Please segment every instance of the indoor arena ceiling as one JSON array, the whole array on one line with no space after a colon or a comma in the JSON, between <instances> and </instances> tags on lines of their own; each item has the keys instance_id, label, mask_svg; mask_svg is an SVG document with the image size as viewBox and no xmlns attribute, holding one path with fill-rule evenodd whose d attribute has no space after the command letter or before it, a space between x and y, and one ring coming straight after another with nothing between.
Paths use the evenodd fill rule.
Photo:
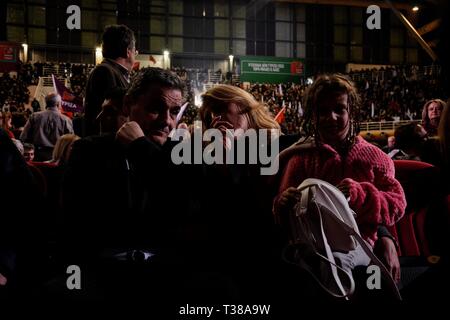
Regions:
<instances>
[{"instance_id":1,"label":"indoor arena ceiling","mask_svg":"<svg viewBox=\"0 0 450 320\"><path fill-rule=\"evenodd\" d=\"M366 7L370 5L377 5L382 8L390 8L389 4L385 1L381 1L353 0L277 0L277 2L301 3L308 4L334 5L348 6L359 7ZM431 4L435 4L438 2L433 0L429 0L427 1L392 1L394 5L395 5L397 9L401 9L410 10L413 5L427 3Z\"/></svg>"}]
</instances>

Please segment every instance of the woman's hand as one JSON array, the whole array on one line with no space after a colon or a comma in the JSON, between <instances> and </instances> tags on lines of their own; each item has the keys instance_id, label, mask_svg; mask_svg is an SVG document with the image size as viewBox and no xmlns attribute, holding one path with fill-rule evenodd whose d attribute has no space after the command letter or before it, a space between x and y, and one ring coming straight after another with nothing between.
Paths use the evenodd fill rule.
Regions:
<instances>
[{"instance_id":1,"label":"woman's hand","mask_svg":"<svg viewBox=\"0 0 450 320\"><path fill-rule=\"evenodd\" d=\"M228 130L234 130L234 126L229 122L221 119L221 115L213 119L211 123L211 128L217 129L220 130L223 136L223 142L224 146L228 149L231 149L232 143L232 139L230 138L234 135Z\"/></svg>"},{"instance_id":2,"label":"woman's hand","mask_svg":"<svg viewBox=\"0 0 450 320\"><path fill-rule=\"evenodd\" d=\"M230 122L221 119L221 116L216 116L212 121L210 125L211 128L214 128L219 130L225 133L227 130L231 130L235 128L234 127Z\"/></svg>"}]
</instances>

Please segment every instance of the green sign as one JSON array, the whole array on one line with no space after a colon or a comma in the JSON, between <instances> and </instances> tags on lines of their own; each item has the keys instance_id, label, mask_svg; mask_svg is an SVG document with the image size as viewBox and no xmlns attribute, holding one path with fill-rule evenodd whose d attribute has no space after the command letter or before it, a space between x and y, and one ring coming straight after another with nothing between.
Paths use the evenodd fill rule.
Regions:
<instances>
[{"instance_id":1,"label":"green sign","mask_svg":"<svg viewBox=\"0 0 450 320\"><path fill-rule=\"evenodd\" d=\"M240 79L244 82L277 83L288 82L300 82L300 76L304 76L304 62L300 59L281 58L267 57L253 57L242 57L240 61L241 71Z\"/></svg>"}]
</instances>

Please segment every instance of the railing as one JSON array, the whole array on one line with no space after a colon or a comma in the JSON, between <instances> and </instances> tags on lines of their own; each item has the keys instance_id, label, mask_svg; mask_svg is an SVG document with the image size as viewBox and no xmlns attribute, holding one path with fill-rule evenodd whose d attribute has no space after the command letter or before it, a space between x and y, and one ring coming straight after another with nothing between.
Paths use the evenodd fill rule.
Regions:
<instances>
[{"instance_id":1,"label":"railing","mask_svg":"<svg viewBox=\"0 0 450 320\"><path fill-rule=\"evenodd\" d=\"M43 69L43 76L46 77L50 76L53 74L59 78L61 78L66 77L66 73L64 69L59 67L59 65L54 65L50 66L44 66Z\"/></svg>"},{"instance_id":2,"label":"railing","mask_svg":"<svg viewBox=\"0 0 450 320\"><path fill-rule=\"evenodd\" d=\"M216 73L213 71L209 70L208 73L208 82L217 83L221 83L222 81L222 73Z\"/></svg>"},{"instance_id":3,"label":"railing","mask_svg":"<svg viewBox=\"0 0 450 320\"><path fill-rule=\"evenodd\" d=\"M39 102L41 106L41 109L43 109L45 105L45 97L48 93L56 91L55 90L53 85L53 81L51 76L49 77L39 77L39 81L35 91L35 95L34 96ZM67 84L67 79L57 77L67 87L68 83Z\"/></svg>"},{"instance_id":4,"label":"railing","mask_svg":"<svg viewBox=\"0 0 450 320\"><path fill-rule=\"evenodd\" d=\"M421 123L421 121L419 120L402 120L398 121L394 121L374 122L364 122L360 124L360 131L381 131L394 130L398 127L406 124L413 123Z\"/></svg>"}]
</instances>

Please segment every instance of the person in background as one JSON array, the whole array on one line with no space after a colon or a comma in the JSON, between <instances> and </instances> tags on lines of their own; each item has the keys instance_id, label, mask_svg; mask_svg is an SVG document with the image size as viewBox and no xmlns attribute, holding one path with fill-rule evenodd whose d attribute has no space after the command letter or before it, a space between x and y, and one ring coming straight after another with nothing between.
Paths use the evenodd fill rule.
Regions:
<instances>
[{"instance_id":1,"label":"person in background","mask_svg":"<svg viewBox=\"0 0 450 320\"><path fill-rule=\"evenodd\" d=\"M34 159L34 155L35 149L33 144L29 143L23 143L24 151L23 155L26 161L28 162L32 162Z\"/></svg>"},{"instance_id":2,"label":"person in background","mask_svg":"<svg viewBox=\"0 0 450 320\"><path fill-rule=\"evenodd\" d=\"M14 135L12 131L11 132L12 126L12 116L11 112L7 111L4 112L0 111L0 128L1 128L7 133L10 138L14 138Z\"/></svg>"},{"instance_id":3,"label":"person in background","mask_svg":"<svg viewBox=\"0 0 450 320\"><path fill-rule=\"evenodd\" d=\"M426 102L423 108L422 115L422 125L427 133L430 137L437 135L437 129L439 125L439 121L443 110L446 105L446 103L440 99L434 99Z\"/></svg>"},{"instance_id":4,"label":"person in background","mask_svg":"<svg viewBox=\"0 0 450 320\"><path fill-rule=\"evenodd\" d=\"M46 110L32 114L25 125L24 129L19 138L24 142L31 143L35 146L35 153L36 161L46 161L50 160L55 145L59 137L65 134L73 133L72 121L66 116L61 113L61 96L55 93L50 93L45 97L46 105Z\"/></svg>"},{"instance_id":5,"label":"person in background","mask_svg":"<svg viewBox=\"0 0 450 320\"><path fill-rule=\"evenodd\" d=\"M31 104L33 112L37 112L41 111L40 105L39 101L35 98L34 98Z\"/></svg>"},{"instance_id":6,"label":"person in background","mask_svg":"<svg viewBox=\"0 0 450 320\"><path fill-rule=\"evenodd\" d=\"M102 53L104 59L101 64L97 65L90 74L86 86L86 93L84 109L85 117L85 136L100 133L99 123L95 120L101 111L107 93L114 88L119 88L128 89L130 82L130 72L135 62L136 50L136 41L133 31L125 25L111 25L106 27L102 36Z\"/></svg>"},{"instance_id":7,"label":"person in background","mask_svg":"<svg viewBox=\"0 0 450 320\"><path fill-rule=\"evenodd\" d=\"M414 123L410 123L396 128L394 134L395 139L396 143L396 148L392 150L388 155L391 159L400 160L413 160L422 161L424 144L427 139L427 133L423 127L419 124Z\"/></svg>"},{"instance_id":8,"label":"person in background","mask_svg":"<svg viewBox=\"0 0 450 320\"><path fill-rule=\"evenodd\" d=\"M389 154L391 151L395 149L395 142L396 144L395 136L389 136L387 140L387 145L382 149L385 153Z\"/></svg>"}]
</instances>

